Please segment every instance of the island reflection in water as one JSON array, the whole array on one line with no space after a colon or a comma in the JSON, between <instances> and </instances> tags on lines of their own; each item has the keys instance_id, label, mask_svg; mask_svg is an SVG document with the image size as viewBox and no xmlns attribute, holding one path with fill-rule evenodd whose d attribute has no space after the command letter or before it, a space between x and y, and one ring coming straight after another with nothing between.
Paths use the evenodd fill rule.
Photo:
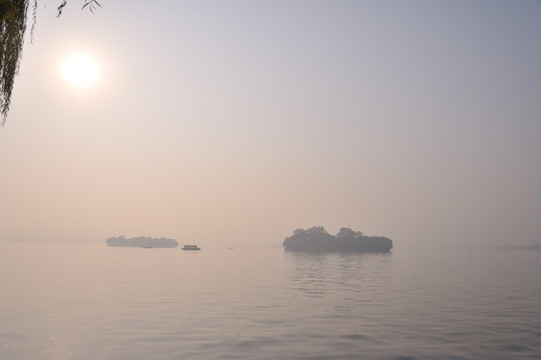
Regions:
<instances>
[{"instance_id":1,"label":"island reflection in water","mask_svg":"<svg viewBox=\"0 0 541 360\"><path fill-rule=\"evenodd\" d=\"M324 298L345 301L350 301L357 304L376 301L382 295L390 289L393 272L392 263L392 253L325 253L303 252L285 252L284 254L288 268L288 274L290 289L304 293L307 297Z\"/></svg>"}]
</instances>

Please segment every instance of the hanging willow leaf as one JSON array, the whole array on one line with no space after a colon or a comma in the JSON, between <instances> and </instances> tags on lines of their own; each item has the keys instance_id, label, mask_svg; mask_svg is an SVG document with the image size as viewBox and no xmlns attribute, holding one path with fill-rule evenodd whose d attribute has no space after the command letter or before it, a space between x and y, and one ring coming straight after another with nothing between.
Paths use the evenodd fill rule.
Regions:
<instances>
[{"instance_id":1,"label":"hanging willow leaf","mask_svg":"<svg viewBox=\"0 0 541 360\"><path fill-rule=\"evenodd\" d=\"M62 13L63 9L67 4L67 0L63 0L63 2L59 5L57 9L58 13L57 12L57 17L60 17Z\"/></svg>"},{"instance_id":2,"label":"hanging willow leaf","mask_svg":"<svg viewBox=\"0 0 541 360\"><path fill-rule=\"evenodd\" d=\"M99 1L93 0L87 0L85 4L83 5L83 9L86 7L88 7L93 14L96 9L96 5L100 7L102 6L97 2Z\"/></svg>"}]
</instances>

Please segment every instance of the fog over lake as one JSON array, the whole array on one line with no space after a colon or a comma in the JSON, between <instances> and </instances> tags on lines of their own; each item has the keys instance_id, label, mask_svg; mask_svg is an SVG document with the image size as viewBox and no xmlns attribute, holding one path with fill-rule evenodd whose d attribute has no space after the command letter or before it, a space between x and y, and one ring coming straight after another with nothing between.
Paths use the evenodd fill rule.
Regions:
<instances>
[{"instance_id":1,"label":"fog over lake","mask_svg":"<svg viewBox=\"0 0 541 360\"><path fill-rule=\"evenodd\" d=\"M12 10L28 8L22 58L14 84L8 115L0 129L0 359L457 359L540 359L541 236L541 1L532 0L294 0L234 0L98 1L67 1L57 17L60 0L7 0L0 7L0 66L15 56L9 35Z\"/></svg>"},{"instance_id":2,"label":"fog over lake","mask_svg":"<svg viewBox=\"0 0 541 360\"><path fill-rule=\"evenodd\" d=\"M372 359L435 358L472 359L532 359L540 356L541 310L539 304L540 290L541 252L484 250L475 251L455 250L400 251L389 253L306 253L267 248L230 250L217 248L191 252L174 249L111 247L101 244L0 243L1 296L0 301L0 359L21 359Z\"/></svg>"}]
</instances>

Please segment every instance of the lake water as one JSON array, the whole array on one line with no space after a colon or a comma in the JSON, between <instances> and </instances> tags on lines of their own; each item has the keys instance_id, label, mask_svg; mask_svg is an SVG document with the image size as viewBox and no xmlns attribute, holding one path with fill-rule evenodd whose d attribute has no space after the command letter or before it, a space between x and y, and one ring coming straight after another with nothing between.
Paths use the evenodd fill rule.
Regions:
<instances>
[{"instance_id":1,"label":"lake water","mask_svg":"<svg viewBox=\"0 0 541 360\"><path fill-rule=\"evenodd\" d=\"M541 359L541 252L481 250L418 250L396 249L391 254L327 254L291 253L278 249L206 249L190 252L173 249L115 248L98 244L0 243L0 359L348 359Z\"/></svg>"}]
</instances>

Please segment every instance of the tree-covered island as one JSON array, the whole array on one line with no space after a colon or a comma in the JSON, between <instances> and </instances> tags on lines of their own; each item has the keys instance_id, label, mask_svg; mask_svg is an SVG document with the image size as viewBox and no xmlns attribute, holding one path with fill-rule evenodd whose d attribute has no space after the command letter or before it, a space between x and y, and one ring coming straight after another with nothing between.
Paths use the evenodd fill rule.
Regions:
<instances>
[{"instance_id":1,"label":"tree-covered island","mask_svg":"<svg viewBox=\"0 0 541 360\"><path fill-rule=\"evenodd\" d=\"M125 238L125 236L113 237L106 239L107 246L130 247L143 247L150 248L154 247L165 248L172 248L178 246L178 242L175 239L161 238L143 237Z\"/></svg>"},{"instance_id":2,"label":"tree-covered island","mask_svg":"<svg viewBox=\"0 0 541 360\"><path fill-rule=\"evenodd\" d=\"M285 250L296 251L309 251L366 252L389 252L393 246L393 242L389 238L378 236L366 236L361 233L348 228L341 228L339 232L334 236L330 234L321 226L315 226L306 230L302 229L294 230L292 235L284 240L283 245Z\"/></svg>"}]
</instances>

